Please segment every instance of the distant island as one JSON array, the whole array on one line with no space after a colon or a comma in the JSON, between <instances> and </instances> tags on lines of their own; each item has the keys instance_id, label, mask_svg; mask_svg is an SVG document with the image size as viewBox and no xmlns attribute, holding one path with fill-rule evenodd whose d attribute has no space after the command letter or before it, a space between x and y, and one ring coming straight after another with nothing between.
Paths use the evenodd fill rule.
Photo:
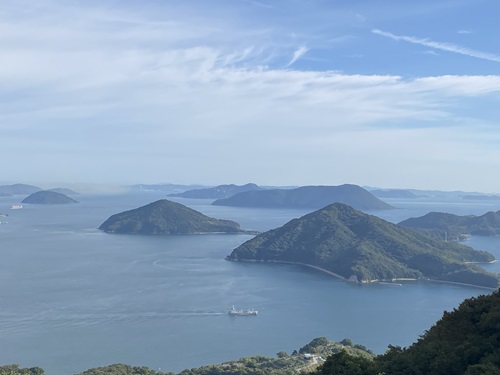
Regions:
<instances>
[{"instance_id":1,"label":"distant island","mask_svg":"<svg viewBox=\"0 0 500 375\"><path fill-rule=\"evenodd\" d=\"M225 199L242 192L258 190L263 190L257 184L249 183L244 185L240 186L232 184L226 185L220 185L215 187L209 188L194 189L186 191L181 193L177 193L169 194L169 196L174 197L179 197L201 199Z\"/></svg>"},{"instance_id":2,"label":"distant island","mask_svg":"<svg viewBox=\"0 0 500 375\"><path fill-rule=\"evenodd\" d=\"M65 204L80 203L75 200L69 197L64 194L52 191L47 190L43 190L34 193L25 198L21 203L38 204Z\"/></svg>"},{"instance_id":3,"label":"distant island","mask_svg":"<svg viewBox=\"0 0 500 375\"><path fill-rule=\"evenodd\" d=\"M28 195L42 190L42 189L38 187L33 185L21 184L15 184L11 185L1 185L0 188L0 195L4 196L23 195Z\"/></svg>"},{"instance_id":4,"label":"distant island","mask_svg":"<svg viewBox=\"0 0 500 375\"><path fill-rule=\"evenodd\" d=\"M52 191L63 194L68 195L79 195L79 193L74 191L71 189L67 188L63 188L59 187L60 188L55 188L47 189L48 191Z\"/></svg>"},{"instance_id":5,"label":"distant island","mask_svg":"<svg viewBox=\"0 0 500 375\"><path fill-rule=\"evenodd\" d=\"M298 219L292 220L280 228L260 234L236 248L226 259L233 261L263 261L301 264L322 270L345 280L361 283L367 283L377 281L391 281L395 279L429 279L467 284L497 289L499 285L499 276L470 263L481 262L491 262L495 259L490 253L473 249L454 242L445 242L418 231L393 224L374 216L365 214L341 203L335 203Z\"/></svg>"},{"instance_id":6,"label":"distant island","mask_svg":"<svg viewBox=\"0 0 500 375\"><path fill-rule=\"evenodd\" d=\"M418 198L418 195L417 195L412 192L408 190L398 189L377 189L375 190L370 190L370 192L374 195L379 198L394 198L413 199Z\"/></svg>"},{"instance_id":7,"label":"distant island","mask_svg":"<svg viewBox=\"0 0 500 375\"><path fill-rule=\"evenodd\" d=\"M461 216L448 213L436 212L432 212L420 217L407 219L399 223L399 225L410 228L416 228L426 230L444 239L451 240L461 240L470 235L491 236L500 235L500 211L495 212L491 211L480 216L472 215Z\"/></svg>"},{"instance_id":8,"label":"distant island","mask_svg":"<svg viewBox=\"0 0 500 375\"><path fill-rule=\"evenodd\" d=\"M338 186L306 186L293 189L280 189L258 190L243 192L226 199L220 199L213 202L212 205L247 207L270 208L318 209L332 203L337 202L347 204L357 209L362 210L394 209L394 207L382 201L369 192L358 185L345 184Z\"/></svg>"},{"instance_id":9,"label":"distant island","mask_svg":"<svg viewBox=\"0 0 500 375\"><path fill-rule=\"evenodd\" d=\"M181 234L224 233L255 233L245 231L241 229L239 224L233 221L227 220L215 219L207 216L182 204L163 199L135 209L116 214L107 219L99 228L108 233L139 234L156 235Z\"/></svg>"}]
</instances>

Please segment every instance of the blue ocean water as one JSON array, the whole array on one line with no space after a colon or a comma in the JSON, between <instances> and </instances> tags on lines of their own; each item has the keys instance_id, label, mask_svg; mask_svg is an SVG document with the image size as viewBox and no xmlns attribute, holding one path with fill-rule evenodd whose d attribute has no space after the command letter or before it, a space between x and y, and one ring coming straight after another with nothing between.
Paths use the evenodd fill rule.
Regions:
<instances>
[{"instance_id":1,"label":"blue ocean water","mask_svg":"<svg viewBox=\"0 0 500 375\"><path fill-rule=\"evenodd\" d=\"M490 292L482 289L442 284L411 282L399 286L377 285L359 286L342 282L323 273L299 266L233 263L223 260L233 249L252 237L248 235L137 236L105 234L98 230L99 225L112 214L137 207L165 197L161 194L143 193L111 196L78 196L79 204L59 206L26 205L20 210L9 210L10 204L19 203L19 198L0 197L0 212L10 214L0 219L0 364L18 363L24 367L41 366L49 374L72 374L92 367L121 363L173 371L259 354L272 356L279 351L292 352L320 335L336 341L348 338L380 354L390 345L408 346L441 317L443 312L455 308L463 299ZM213 217L235 220L244 228L262 231L277 227L308 212L297 210L272 210L211 206L208 200L179 199L175 200ZM371 213L393 222L435 211L463 214L479 214L498 209L493 202L420 198L416 200L387 200L400 209ZM472 237L466 244L476 248L488 250L500 259L500 237ZM226 313L232 307L259 309L258 317L231 317ZM486 265L491 271L500 272L499 264Z\"/></svg>"}]
</instances>

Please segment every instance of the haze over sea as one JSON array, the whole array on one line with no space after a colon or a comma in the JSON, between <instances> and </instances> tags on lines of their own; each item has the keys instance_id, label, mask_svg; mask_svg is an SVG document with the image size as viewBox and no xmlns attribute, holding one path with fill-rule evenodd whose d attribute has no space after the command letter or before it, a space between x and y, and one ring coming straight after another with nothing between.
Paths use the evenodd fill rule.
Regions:
<instances>
[{"instance_id":1,"label":"haze over sea","mask_svg":"<svg viewBox=\"0 0 500 375\"><path fill-rule=\"evenodd\" d=\"M131 193L112 196L78 196L79 204L58 206L26 205L20 210L9 210L10 205L19 203L19 197L0 197L0 212L10 214L0 218L0 257L0 364L18 363L24 367L40 366L49 374L71 374L93 367L117 363L145 366L164 371L176 371L257 354L274 356L276 352L298 349L316 337L324 336L335 342L347 338L380 354L390 345L408 346L441 317L444 310L453 310L463 299L490 292L482 289L438 283L408 282L401 286L348 284L318 271L290 265L251 264L227 262L223 258L251 235L134 236L105 234L98 230L99 225L112 214L138 207L166 196L159 193ZM471 201L457 198L421 198L410 200L386 200L399 210L369 212L392 222L434 211L479 215L499 208L500 201ZM178 199L174 199L212 217L236 220L242 228L263 231L277 227L308 212L296 210L254 209L212 206L209 200ZM500 259L500 237L473 237L465 244L491 252ZM258 317L230 317L226 313L231 306L259 309ZM484 266L493 272L500 272L500 264Z\"/></svg>"}]
</instances>

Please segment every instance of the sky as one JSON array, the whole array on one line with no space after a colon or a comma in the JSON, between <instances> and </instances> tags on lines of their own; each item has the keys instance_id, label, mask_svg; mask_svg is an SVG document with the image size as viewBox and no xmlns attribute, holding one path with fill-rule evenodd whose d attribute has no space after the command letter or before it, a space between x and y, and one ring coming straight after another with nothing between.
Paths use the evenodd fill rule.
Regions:
<instances>
[{"instance_id":1,"label":"sky","mask_svg":"<svg viewBox=\"0 0 500 375\"><path fill-rule=\"evenodd\" d=\"M500 9L499 0L424 0L420 1L382 0L134 0L1 0L0 13L0 183L86 183L131 184L168 183L209 185L253 183L280 186L356 184L375 187L474 191L500 193L500 26L497 20Z\"/></svg>"}]
</instances>

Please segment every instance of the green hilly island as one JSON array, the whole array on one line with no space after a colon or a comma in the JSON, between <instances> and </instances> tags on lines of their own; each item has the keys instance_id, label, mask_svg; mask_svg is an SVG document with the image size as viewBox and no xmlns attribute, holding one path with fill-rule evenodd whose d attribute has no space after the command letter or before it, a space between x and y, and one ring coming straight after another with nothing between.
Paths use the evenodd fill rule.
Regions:
<instances>
[{"instance_id":1,"label":"green hilly island","mask_svg":"<svg viewBox=\"0 0 500 375\"><path fill-rule=\"evenodd\" d=\"M22 203L37 204L65 204L78 203L77 201L69 197L64 194L58 192L47 190L38 191L30 195L23 200Z\"/></svg>"},{"instance_id":2,"label":"green hilly island","mask_svg":"<svg viewBox=\"0 0 500 375\"><path fill-rule=\"evenodd\" d=\"M364 210L393 209L394 207L382 201L366 190L358 185L346 184L338 186L305 186L293 189L276 189L254 190L243 192L232 196L226 199L220 199L213 202L212 205L245 207L268 208L272 208L317 209L336 202L347 204L357 209Z\"/></svg>"},{"instance_id":3,"label":"green hilly island","mask_svg":"<svg viewBox=\"0 0 500 375\"><path fill-rule=\"evenodd\" d=\"M178 203L163 199L135 209L116 214L107 219L98 229L110 233L139 234L151 234L155 235L164 234L189 234L212 233L245 233L236 222L211 218L197 211Z\"/></svg>"},{"instance_id":4,"label":"green hilly island","mask_svg":"<svg viewBox=\"0 0 500 375\"><path fill-rule=\"evenodd\" d=\"M493 236L500 234L500 211L495 212L491 211L480 216L472 215L461 216L448 213L438 212L432 212L420 217L406 219L398 224L405 227L424 229L451 240L459 240L468 235Z\"/></svg>"},{"instance_id":5,"label":"green hilly island","mask_svg":"<svg viewBox=\"0 0 500 375\"><path fill-rule=\"evenodd\" d=\"M475 250L457 243L441 241L425 233L393 224L374 216L363 213L341 203L335 203L298 219L292 220L279 228L260 234L236 248L226 259L233 261L257 261L297 263L315 267L327 271L347 280L363 283L397 279L428 279L469 284L497 289L499 283L498 275L486 271L470 262L490 262L495 260L490 253Z\"/></svg>"}]
</instances>

